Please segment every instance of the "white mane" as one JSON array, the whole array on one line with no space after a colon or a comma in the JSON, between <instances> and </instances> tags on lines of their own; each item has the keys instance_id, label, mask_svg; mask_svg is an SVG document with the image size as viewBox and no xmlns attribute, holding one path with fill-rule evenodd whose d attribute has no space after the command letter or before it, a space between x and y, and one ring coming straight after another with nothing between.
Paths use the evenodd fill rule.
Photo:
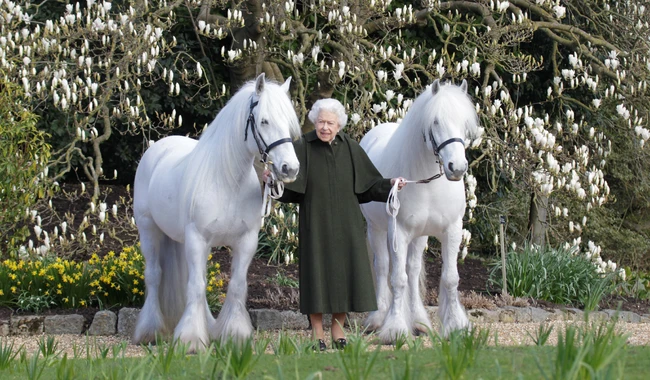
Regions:
<instances>
[{"instance_id":1,"label":"white mane","mask_svg":"<svg viewBox=\"0 0 650 380\"><path fill-rule=\"evenodd\" d=\"M272 120L271 124L281 128L285 126L289 127L287 132L293 140L300 134L300 125L290 100L286 93L278 84L270 82L265 83L264 89L258 99L255 90L255 83L251 81L242 86L240 90L231 98L209 126L204 130L196 146L184 161L186 165L182 181L181 199L186 200L180 204L188 210L193 210L196 199L206 184L211 183L221 188L238 190L242 175L252 168L249 144L255 141L251 130L248 129L247 136L248 142L244 140L247 122L250 110L251 101L259 101L255 111L257 112L256 123L263 119ZM274 141L266 141L268 145ZM256 159L260 158L256 152Z\"/></svg>"},{"instance_id":2,"label":"white mane","mask_svg":"<svg viewBox=\"0 0 650 380\"><path fill-rule=\"evenodd\" d=\"M458 86L450 84L442 84L435 97L429 85L422 94L417 97L397 129L387 144L387 151L400 152L400 160L391 159L385 175L398 175L407 176L411 173L433 173L432 163L424 158L431 154L424 140L422 136L428 136L429 130L443 127L448 129L451 134L445 138L458 137L462 138L466 143L478 136L479 125L477 115L473 104L469 96ZM444 141L437 141L438 145ZM437 125L433 124L437 121Z\"/></svg>"}]
</instances>

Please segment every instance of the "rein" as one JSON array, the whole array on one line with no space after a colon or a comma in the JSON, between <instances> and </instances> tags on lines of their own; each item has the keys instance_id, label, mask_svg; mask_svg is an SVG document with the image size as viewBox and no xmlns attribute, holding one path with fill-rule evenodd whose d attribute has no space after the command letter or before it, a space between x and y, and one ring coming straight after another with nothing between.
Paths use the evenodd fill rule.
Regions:
<instances>
[{"instance_id":1,"label":"rein","mask_svg":"<svg viewBox=\"0 0 650 380\"><path fill-rule=\"evenodd\" d=\"M386 203L386 212L392 219L392 224L393 234L392 245L393 251L397 252L397 241L396 236L397 220L397 216L399 212L400 202L397 194L399 191L399 181L396 181L389 193L388 199ZM438 145L437 145L431 129L429 129L429 137L434 153L437 158L437 162L439 165L440 172L428 178L419 180L404 180L405 183L426 184L443 176L444 170L441 159L439 157L439 152L448 145L455 142L464 143L464 141L460 138L451 138ZM423 136L425 144L427 143L427 139L423 131Z\"/></svg>"},{"instance_id":2,"label":"rein","mask_svg":"<svg viewBox=\"0 0 650 380\"><path fill-rule=\"evenodd\" d=\"M292 143L291 138L282 138L270 144L267 144L256 127L255 117L253 113L254 108L259 104L259 101L251 101L250 108L245 131L245 136L244 141L247 141L249 127L258 148L261 157L261 161L264 165L264 171L268 171L268 165L274 163L269 158L269 153L273 148L285 143ZM261 213L262 221L271 214L271 199L277 199L282 196L284 189L284 182L278 181L274 173L269 170L269 175L264 185L263 202Z\"/></svg>"}]
</instances>

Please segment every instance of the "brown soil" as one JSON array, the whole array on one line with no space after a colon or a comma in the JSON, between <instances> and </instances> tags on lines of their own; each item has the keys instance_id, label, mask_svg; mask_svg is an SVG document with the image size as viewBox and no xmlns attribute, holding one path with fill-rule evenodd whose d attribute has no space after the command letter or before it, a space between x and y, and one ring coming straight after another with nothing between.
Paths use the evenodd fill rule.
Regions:
<instances>
[{"instance_id":1,"label":"brown soil","mask_svg":"<svg viewBox=\"0 0 650 380\"><path fill-rule=\"evenodd\" d=\"M265 259L255 258L249 267L247 305L249 309L258 309L267 308L283 310L299 310L299 304L298 289L290 286L280 286L274 279L279 273L298 282L298 264L276 266L268 265ZM493 289L488 286L489 268L486 264L485 260L467 257L464 261L458 263L459 278L459 291L464 294L476 293L487 300L499 304L504 303L500 299L500 289ZM428 254L425 261L427 291L426 303L431 306L437 305L437 292L442 266L441 257ZM650 314L650 300L642 300L617 296L609 296L600 303L600 309L619 309L625 311L630 311L640 314ZM215 260L219 262L223 273L230 273L230 257L226 252L214 255ZM557 305L547 301L527 299L528 304L547 309L568 307L565 305ZM474 306L469 304L465 307L471 308Z\"/></svg>"}]
</instances>

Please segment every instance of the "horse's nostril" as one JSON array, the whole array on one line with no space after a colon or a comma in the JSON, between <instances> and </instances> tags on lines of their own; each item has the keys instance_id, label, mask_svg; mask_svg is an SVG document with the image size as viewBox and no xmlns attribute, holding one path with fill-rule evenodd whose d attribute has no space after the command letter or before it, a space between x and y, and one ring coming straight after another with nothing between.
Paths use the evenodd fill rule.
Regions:
<instances>
[{"instance_id":1,"label":"horse's nostril","mask_svg":"<svg viewBox=\"0 0 650 380\"><path fill-rule=\"evenodd\" d=\"M283 164L281 168L282 173L286 175L290 174L289 173L289 169L287 164Z\"/></svg>"},{"instance_id":2,"label":"horse's nostril","mask_svg":"<svg viewBox=\"0 0 650 380\"><path fill-rule=\"evenodd\" d=\"M453 163L451 161L448 165L448 168L450 172L453 172L454 171L453 167Z\"/></svg>"}]
</instances>

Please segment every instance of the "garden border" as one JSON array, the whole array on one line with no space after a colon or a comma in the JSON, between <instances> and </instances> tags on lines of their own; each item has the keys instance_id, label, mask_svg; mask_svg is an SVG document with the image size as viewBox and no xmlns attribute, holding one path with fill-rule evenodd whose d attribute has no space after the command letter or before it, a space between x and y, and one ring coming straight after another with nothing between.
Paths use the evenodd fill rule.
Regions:
<instances>
[{"instance_id":1,"label":"garden border","mask_svg":"<svg viewBox=\"0 0 650 380\"><path fill-rule=\"evenodd\" d=\"M87 334L91 336L112 336L131 337L133 333L140 309L134 308L122 308L117 313L107 310L96 312L90 325L85 329L86 320L82 315L76 314L44 316L34 315L11 316L9 320L0 320L0 336L15 336L76 334L77 335ZM584 311L574 308L555 309L547 310L535 307L521 307L507 306L494 309L484 309L480 308L467 310L470 321L476 323L540 323L556 321L584 321ZM254 329L262 331L282 329L295 330L303 330L308 328L309 324L306 316L297 311L268 309L253 309L249 311ZM617 320L628 323L650 323L650 314L639 315L633 312L608 309L589 313L590 319L597 321ZM349 322L360 326L368 313L349 313ZM437 306L426 307L432 321L437 324ZM323 319L326 328L330 319L326 316Z\"/></svg>"}]
</instances>

